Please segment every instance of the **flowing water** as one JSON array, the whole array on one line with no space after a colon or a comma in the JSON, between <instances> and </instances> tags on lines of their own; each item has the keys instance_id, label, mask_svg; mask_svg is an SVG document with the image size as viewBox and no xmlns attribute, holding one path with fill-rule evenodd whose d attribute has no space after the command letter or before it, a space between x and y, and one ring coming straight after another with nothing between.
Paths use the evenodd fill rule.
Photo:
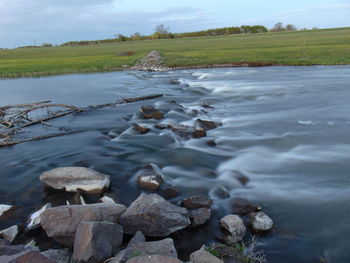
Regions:
<instances>
[{"instance_id":1,"label":"flowing water","mask_svg":"<svg viewBox=\"0 0 350 263\"><path fill-rule=\"evenodd\" d=\"M264 211L275 221L275 230L261 238L269 263L308 263L325 261L331 263L350 262L350 85L350 66L274 67L186 70L164 73L124 72L72 75L35 79L0 80L0 105L24 103L51 99L55 102L84 106L112 102L122 98L143 96L162 93L166 95L162 98L89 111L50 121L50 126L33 127L30 133L41 134L65 128L79 133L0 149L0 203L17 205L22 208L14 217L0 222L1 228L24 222L30 213L48 201L61 205L66 201L57 194L46 191L39 182L39 175L46 170L62 166L86 166L111 175L113 185L109 194L128 206L140 193L135 182L135 172L146 163L155 163L160 167L166 182L180 190L181 196L175 202L192 194L208 194L214 201L213 219L206 226L175 236L181 256L185 259L189 251L214 241L220 216L230 213L230 198L243 197L260 204ZM207 137L198 139L183 138L168 130L157 130L152 126L157 123L177 125L193 125L197 118L221 122L221 126L208 132ZM152 105L166 112L164 120L142 120L137 113L141 105ZM151 128L151 132L145 135L136 134L131 128L134 123L142 124ZM250 181L245 187L232 176L232 171L237 171L249 177ZM218 194L223 187L229 192L229 198ZM215 140L216 146L208 145L209 140Z\"/></svg>"}]
</instances>

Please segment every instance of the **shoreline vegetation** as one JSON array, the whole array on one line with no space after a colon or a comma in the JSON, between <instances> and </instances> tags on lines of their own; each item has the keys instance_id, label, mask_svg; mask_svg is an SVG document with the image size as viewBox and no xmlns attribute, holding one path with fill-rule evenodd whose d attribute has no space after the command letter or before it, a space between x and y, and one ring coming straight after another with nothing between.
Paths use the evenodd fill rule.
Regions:
<instances>
[{"instance_id":1,"label":"shoreline vegetation","mask_svg":"<svg viewBox=\"0 0 350 263\"><path fill-rule=\"evenodd\" d=\"M199 68L235 67L248 66L252 67L261 66L299 66L322 65L350 65L350 28L335 28L329 29L257 33L248 33L218 36L191 37L183 38L143 40L87 45L75 45L69 46L20 48L16 49L0 49L0 78L38 77L76 73L105 72L131 69L138 61L152 50L158 50L165 59L164 65L172 70Z\"/></svg>"}]
</instances>

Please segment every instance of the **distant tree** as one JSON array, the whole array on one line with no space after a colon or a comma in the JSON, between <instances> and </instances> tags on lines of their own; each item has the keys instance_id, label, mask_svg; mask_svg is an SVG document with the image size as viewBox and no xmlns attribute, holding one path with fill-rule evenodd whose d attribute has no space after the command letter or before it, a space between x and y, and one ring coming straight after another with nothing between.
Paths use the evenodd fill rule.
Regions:
<instances>
[{"instance_id":1,"label":"distant tree","mask_svg":"<svg viewBox=\"0 0 350 263\"><path fill-rule=\"evenodd\" d=\"M291 24L287 24L285 28L286 31L296 31L297 30L296 26L295 26Z\"/></svg>"},{"instance_id":2,"label":"distant tree","mask_svg":"<svg viewBox=\"0 0 350 263\"><path fill-rule=\"evenodd\" d=\"M52 47L54 46L50 43L45 43L47 42L44 43L40 46L45 47Z\"/></svg>"},{"instance_id":3,"label":"distant tree","mask_svg":"<svg viewBox=\"0 0 350 263\"><path fill-rule=\"evenodd\" d=\"M168 26L166 26L162 24L158 25L157 25L155 29L155 33L166 34L168 34L170 31L170 27Z\"/></svg>"},{"instance_id":4,"label":"distant tree","mask_svg":"<svg viewBox=\"0 0 350 263\"><path fill-rule=\"evenodd\" d=\"M269 31L276 32L285 31L285 28L284 28L282 23L281 22L277 22L279 23L276 23L272 29Z\"/></svg>"},{"instance_id":5,"label":"distant tree","mask_svg":"<svg viewBox=\"0 0 350 263\"><path fill-rule=\"evenodd\" d=\"M141 33L137 32L136 32L131 36L132 40L136 41L141 39L142 35L141 37Z\"/></svg>"},{"instance_id":6,"label":"distant tree","mask_svg":"<svg viewBox=\"0 0 350 263\"><path fill-rule=\"evenodd\" d=\"M117 40L118 38L118 41L122 42L127 40L127 37L122 34L116 34L114 35Z\"/></svg>"}]
</instances>

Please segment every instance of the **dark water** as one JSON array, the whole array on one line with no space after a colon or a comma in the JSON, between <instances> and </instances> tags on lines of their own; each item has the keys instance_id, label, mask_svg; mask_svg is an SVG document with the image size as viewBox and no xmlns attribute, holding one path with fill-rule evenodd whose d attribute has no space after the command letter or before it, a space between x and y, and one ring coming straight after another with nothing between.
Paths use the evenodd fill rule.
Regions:
<instances>
[{"instance_id":1,"label":"dark water","mask_svg":"<svg viewBox=\"0 0 350 263\"><path fill-rule=\"evenodd\" d=\"M229 206L230 197L223 199L216 195L217 189L224 187L229 190L231 197L244 197L261 205L264 211L274 219L276 229L262 239L269 263L304 263L320 262L321 257L330 263L350 262L350 67L316 67L277 67L191 70L166 73L124 72L84 75L73 75L36 79L0 80L0 105L30 102L51 99L58 103L65 103L80 106L112 102L125 97L134 97L160 93L166 94L165 98L97 110L70 116L49 123L53 126L32 128L31 132L37 134L48 133L63 126L80 133L42 141L38 141L0 149L0 204L17 204L22 209L16 217L0 222L1 228L25 221L27 214L49 201L58 204L64 202L63 198L44 190L38 178L43 171L62 166L86 166L111 175L114 185L109 193L126 206L139 195L139 191L135 185L135 171L144 164L152 162L160 166L167 182L181 190L182 197L197 193L208 194L215 202L213 220L207 225L191 233L184 232L177 244L185 257L188 248L211 242L217 225L217 218L231 212ZM161 123L170 124L193 124L196 118L221 122L223 126L208 132L207 138L195 139L184 139L166 130L160 131L151 127L158 121L140 119L137 113L140 106L145 104L153 105L167 112ZM153 129L146 135L135 134L130 128L133 123L143 124ZM244 187L230 174L234 169L248 176L251 181ZM215 138L217 147L208 146L207 141ZM201 107L208 104L213 105L213 109ZM185 107L174 104L171 99Z\"/></svg>"}]
</instances>

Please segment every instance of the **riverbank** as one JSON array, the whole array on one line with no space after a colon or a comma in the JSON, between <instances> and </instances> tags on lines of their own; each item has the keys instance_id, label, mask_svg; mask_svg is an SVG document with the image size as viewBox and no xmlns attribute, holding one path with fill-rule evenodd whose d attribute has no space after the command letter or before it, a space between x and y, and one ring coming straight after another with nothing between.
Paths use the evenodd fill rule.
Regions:
<instances>
[{"instance_id":1,"label":"riverbank","mask_svg":"<svg viewBox=\"0 0 350 263\"><path fill-rule=\"evenodd\" d=\"M116 43L108 44L43 48L27 48L7 50L0 50L0 78L36 77L74 73L103 72L129 69L141 58L152 50L159 50L166 59L165 64L168 68L179 69L250 66L285 65L295 66L320 65L345 65L350 64L349 46L350 40L350 28L330 29L274 33L235 35L229 36L155 40Z\"/></svg>"}]
</instances>

